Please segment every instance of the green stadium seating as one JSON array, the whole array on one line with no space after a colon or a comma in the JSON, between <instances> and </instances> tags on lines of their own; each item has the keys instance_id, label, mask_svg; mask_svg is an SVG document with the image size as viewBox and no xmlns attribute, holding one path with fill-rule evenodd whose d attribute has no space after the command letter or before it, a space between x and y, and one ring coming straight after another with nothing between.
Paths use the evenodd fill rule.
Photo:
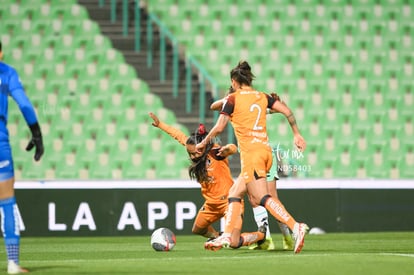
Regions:
<instances>
[{"instance_id":1,"label":"green stadium seating","mask_svg":"<svg viewBox=\"0 0 414 275\"><path fill-rule=\"evenodd\" d=\"M409 140L413 140L413 87L412 62L414 58L412 48L413 27L412 12L414 8L409 2L381 1L355 1L352 5L336 1L291 1L288 6L279 1L245 1L242 6L236 1L219 1L217 5L208 5L202 0L183 1L163 0L147 5L150 11L156 13L185 47L219 83L220 94L224 94L229 85L228 72L240 59L247 58L257 76L254 84L259 90L277 92L294 111L302 133L308 142L309 156L304 155L314 168L308 177L347 177L412 178L412 162L403 159L405 155L413 155ZM128 135L128 148L134 148L126 160L141 152L144 160L147 153L153 158L165 159L164 151L169 151L168 136L162 136L150 126L148 111L154 111L171 124L177 123L174 114L164 108L160 98L152 94L147 84L126 64L122 55L112 48L112 42L101 34L98 26L88 18L84 8L71 1L60 1L49 6L49 1L41 1L39 10L28 4L14 1L6 7L1 7L0 37L6 49L12 46L6 61L13 60L22 76L36 107L42 108L43 97L47 98L49 112L39 112L39 118L50 123L48 138L56 141L60 136L73 137L62 124L67 123L70 130L83 121L87 139L102 131L93 115L100 105L105 106L105 112L100 110L103 125L116 116L121 134L115 138L120 139ZM160 173L162 177L176 177L180 168L173 172L158 166L150 158L148 166L141 169L122 165L122 177L145 177ZM271 142L279 142L291 147L292 135L284 116L272 117L269 132ZM19 125L24 121L11 113L10 125L15 136L23 136ZM33 66L35 56L43 55L49 64L54 62L54 66ZM81 100L64 99L56 94L74 92ZM375 163L377 146L383 146L381 166ZM61 111L69 108L53 110L52 105L70 105L70 117ZM75 64L86 67L86 73L73 80L74 72L79 71ZM354 161L349 164L341 163L341 157L345 153ZM94 176L109 177L109 169L101 174L97 171ZM109 72L118 78L121 74L125 79L104 78ZM98 143L93 151L90 155L100 152ZM49 162L42 172L52 170ZM32 35L19 34L25 30L30 30ZM108 61L116 66L109 68L104 65ZM47 77L34 79L47 71ZM397 138L401 139L399 147L395 147ZM144 148L151 148L154 152L144 152ZM20 20L22 14L31 20ZM392 139L391 146L383 142ZM339 156L332 160L328 155ZM106 103L116 106L116 111ZM120 159L112 168L121 164ZM39 33L45 34L40 41ZM37 92L49 89L48 93ZM85 111L89 106L93 112ZM84 139L81 146L86 146Z\"/></svg>"},{"instance_id":2,"label":"green stadium seating","mask_svg":"<svg viewBox=\"0 0 414 275\"><path fill-rule=\"evenodd\" d=\"M49 145L41 162L36 163L31 160L32 154L27 153L24 149L29 139L29 132L22 127L25 122L14 102L10 104L9 124L15 163L17 179L110 179L158 177L155 170L155 161L164 159L164 150L170 150L168 145L151 147L153 141L160 138L149 123L148 110L157 110L166 121L176 124L175 114L163 108L161 98L152 94L147 83L139 78L133 68L125 62L123 55L117 50L113 48L110 40L102 35L96 22L90 20L86 9L73 1L60 1L55 3L35 1L38 5L30 5L33 0L23 2L14 2L10 5L0 7L1 22L0 29L1 38L7 55L6 61L15 65L23 80L28 94L38 112L38 117L41 122L45 143ZM142 162L137 164L136 153L144 147L153 148L158 154L142 155ZM175 171L180 171L184 164L177 161ZM46 62L42 63L37 62L39 56L43 56ZM153 156L153 161L145 161L148 156Z\"/></svg>"},{"instance_id":3,"label":"green stadium seating","mask_svg":"<svg viewBox=\"0 0 414 275\"><path fill-rule=\"evenodd\" d=\"M176 141L171 139L163 143L163 147L165 152L164 156L165 156L162 160L157 162L156 167L156 173L159 178L173 179L174 178L180 178L182 174L188 175L187 166L189 166L190 161L185 150L183 146Z\"/></svg>"}]
</instances>

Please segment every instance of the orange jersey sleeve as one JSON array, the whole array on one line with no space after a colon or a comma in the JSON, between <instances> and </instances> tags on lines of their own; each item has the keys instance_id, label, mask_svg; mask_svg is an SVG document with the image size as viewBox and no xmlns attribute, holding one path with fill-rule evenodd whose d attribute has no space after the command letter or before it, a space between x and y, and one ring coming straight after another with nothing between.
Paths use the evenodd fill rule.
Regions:
<instances>
[{"instance_id":1,"label":"orange jersey sleeve","mask_svg":"<svg viewBox=\"0 0 414 275\"><path fill-rule=\"evenodd\" d=\"M188 138L184 133L177 129L171 126L160 121L158 127L165 132L175 139L181 144L184 146L186 145L186 142Z\"/></svg>"}]
</instances>

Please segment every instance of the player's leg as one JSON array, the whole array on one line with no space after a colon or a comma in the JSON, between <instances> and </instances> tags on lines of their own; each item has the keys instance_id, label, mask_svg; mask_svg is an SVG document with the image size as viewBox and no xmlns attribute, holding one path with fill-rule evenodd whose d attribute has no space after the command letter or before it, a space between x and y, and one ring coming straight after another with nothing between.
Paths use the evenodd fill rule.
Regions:
<instances>
[{"instance_id":1,"label":"player's leg","mask_svg":"<svg viewBox=\"0 0 414 275\"><path fill-rule=\"evenodd\" d=\"M260 246L256 244L249 247L249 249L260 249L271 250L275 249L275 248L271 234L268 219L268 215L267 211L264 207L259 205L255 205L251 203L253 206L253 211L255 220L259 228L261 226L266 226L266 240ZM276 192L275 181L278 177L277 168L277 162L274 154L272 153L273 159L272 165L270 170L266 176L268 192L273 196Z\"/></svg>"},{"instance_id":2,"label":"player's leg","mask_svg":"<svg viewBox=\"0 0 414 275\"><path fill-rule=\"evenodd\" d=\"M276 220L280 221L286 224L290 229L296 233L296 235L301 236L298 245L299 252L303 244L303 234L300 233L298 228L299 224L287 211L279 199L273 197L269 194L266 194L262 186L266 183L264 177L256 180L257 184L251 184L247 186L249 194L252 194L252 200L254 200L256 204L258 199L260 196L264 196L260 200L260 204L266 208L272 216L276 218Z\"/></svg>"},{"instance_id":3,"label":"player's leg","mask_svg":"<svg viewBox=\"0 0 414 275\"><path fill-rule=\"evenodd\" d=\"M242 198L245 194L246 186L242 178L238 176L238 178L231 188L229 194L227 210L226 214L224 231L222 235L214 240L210 242L205 242L205 248L211 250L217 250L223 247L231 247L235 248L239 247L242 224L243 214L244 207Z\"/></svg>"},{"instance_id":4,"label":"player's leg","mask_svg":"<svg viewBox=\"0 0 414 275\"><path fill-rule=\"evenodd\" d=\"M13 274L22 273L27 271L19 266L20 235L19 219L16 201L14 195L13 189L14 181L14 177L0 182L0 201L1 227L3 230L3 234L7 256L8 262L8 273Z\"/></svg>"},{"instance_id":5,"label":"player's leg","mask_svg":"<svg viewBox=\"0 0 414 275\"><path fill-rule=\"evenodd\" d=\"M304 238L308 228L306 224L301 223L297 223L295 219L288 212L278 198L273 198L269 193L266 179L266 175L262 175L262 170L269 171L272 163L272 156L271 152L258 152L256 153L266 155L266 158L255 158L252 153L250 161L254 161L256 166L254 181L247 184L247 191L250 196L250 198L254 204L259 204L265 207L273 217L287 225L293 232L295 243L294 253L299 253L304 245ZM264 163L259 161L264 159ZM265 165L265 167L261 166Z\"/></svg>"},{"instance_id":6,"label":"player's leg","mask_svg":"<svg viewBox=\"0 0 414 275\"><path fill-rule=\"evenodd\" d=\"M11 156L11 151L8 143L2 142L0 145L0 162L2 165L0 168L0 202L1 226L7 255L8 265L8 274L15 274L29 272L19 266L20 235L19 216L14 191L14 175L13 162Z\"/></svg>"},{"instance_id":7,"label":"player's leg","mask_svg":"<svg viewBox=\"0 0 414 275\"><path fill-rule=\"evenodd\" d=\"M305 235L309 229L307 225L303 223L298 223L287 211L281 202L277 199L273 198L269 195L264 195L261 200L261 204L278 220L286 224L293 233L293 236L295 241L294 252L299 253L303 247Z\"/></svg>"},{"instance_id":8,"label":"player's leg","mask_svg":"<svg viewBox=\"0 0 414 275\"><path fill-rule=\"evenodd\" d=\"M206 202L201 208L198 213L193 224L192 233L196 234L201 235L209 239L213 239L219 237L219 232L215 230L212 224L220 219L225 215L225 211L227 206L227 202L225 202L221 205L211 205Z\"/></svg>"},{"instance_id":9,"label":"player's leg","mask_svg":"<svg viewBox=\"0 0 414 275\"><path fill-rule=\"evenodd\" d=\"M266 186L266 178L260 178L256 180L254 184L248 184L247 187L249 194L251 194L251 198L256 204L259 197L263 196L260 200L260 204L265 207L270 214L278 220L284 223L293 231L293 235L295 242L294 252L299 253L302 249L304 242L305 234L307 233L308 227L305 223L298 223L286 210L282 203L277 199L273 198L270 194L266 194L267 190L263 185Z\"/></svg>"},{"instance_id":10,"label":"player's leg","mask_svg":"<svg viewBox=\"0 0 414 275\"><path fill-rule=\"evenodd\" d=\"M200 235L210 239L213 238L215 238L219 236L219 233L210 225L209 225L206 227L198 227L196 223L193 224L192 233L195 234Z\"/></svg>"},{"instance_id":11,"label":"player's leg","mask_svg":"<svg viewBox=\"0 0 414 275\"><path fill-rule=\"evenodd\" d=\"M242 221L242 215L233 215L230 213L237 213L236 207L238 207L238 199L233 199L235 200L230 200L229 209L230 216L225 216L232 220L237 221L232 223L233 222L226 223L226 228L224 233L217 239L206 242L205 247L207 249L215 251L224 247L238 248L242 246L249 246L257 243L260 245L265 241L266 233L266 225L263 225L258 228L258 231L252 232L245 232L241 233ZM234 203L235 208L232 207L232 203ZM230 234L227 232L231 232Z\"/></svg>"},{"instance_id":12,"label":"player's leg","mask_svg":"<svg viewBox=\"0 0 414 275\"><path fill-rule=\"evenodd\" d=\"M277 151L273 151L272 154L272 165L270 170L267 175L267 182L269 194L273 197L278 199L277 188L277 180L279 180L278 167ZM282 246L284 250L293 250L293 242L290 231L287 225L279 221L277 221L279 227L282 234Z\"/></svg>"},{"instance_id":13,"label":"player's leg","mask_svg":"<svg viewBox=\"0 0 414 275\"><path fill-rule=\"evenodd\" d=\"M258 156L257 154L251 154L250 162L256 160L255 163L251 164L253 166L254 164L254 176L252 177L252 181L247 184L247 191L252 204L255 205L261 205L264 207L278 220L285 223L292 229L296 222L286 210L282 204L278 199L271 196L269 189L268 191L267 175L262 172L265 171L270 171L272 164L272 153L267 151L257 152ZM267 157L262 157L260 154L263 154Z\"/></svg>"},{"instance_id":14,"label":"player's leg","mask_svg":"<svg viewBox=\"0 0 414 275\"><path fill-rule=\"evenodd\" d=\"M268 215L267 211L264 207L259 205L259 206L252 207L255 221L259 229L262 226L266 227L266 232L265 241L260 245L256 243L255 243L248 248L251 249L273 250L275 249L273 241L271 236L269 224L268 219Z\"/></svg>"},{"instance_id":15,"label":"player's leg","mask_svg":"<svg viewBox=\"0 0 414 275\"><path fill-rule=\"evenodd\" d=\"M282 234L282 246L284 250L293 250L294 247L293 242L289 228L287 225L279 221L277 221L279 227ZM275 176L273 181L268 181L268 186L269 192L273 198L280 199L278 198L277 189L277 181Z\"/></svg>"},{"instance_id":16,"label":"player's leg","mask_svg":"<svg viewBox=\"0 0 414 275\"><path fill-rule=\"evenodd\" d=\"M264 245L262 244L266 242L266 230L267 226L265 225L261 225L263 226L259 226L258 231L254 232L243 232L240 237L239 243L239 247L244 246L250 246L250 247L255 244L259 247L261 247Z\"/></svg>"}]
</instances>

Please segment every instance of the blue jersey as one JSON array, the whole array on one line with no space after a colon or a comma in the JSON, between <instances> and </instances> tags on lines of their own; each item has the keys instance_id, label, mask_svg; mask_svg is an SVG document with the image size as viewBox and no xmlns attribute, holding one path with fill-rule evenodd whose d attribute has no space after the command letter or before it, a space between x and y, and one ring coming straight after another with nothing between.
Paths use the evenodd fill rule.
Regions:
<instances>
[{"instance_id":1,"label":"blue jersey","mask_svg":"<svg viewBox=\"0 0 414 275\"><path fill-rule=\"evenodd\" d=\"M14 176L13 163L9 139L8 131L6 127L8 118L8 97L9 95L14 99L22 113L27 124L32 125L36 123L37 119L35 111L30 101L26 95L17 73L15 69L8 65L0 61L0 181L6 180Z\"/></svg>"},{"instance_id":2,"label":"blue jersey","mask_svg":"<svg viewBox=\"0 0 414 275\"><path fill-rule=\"evenodd\" d=\"M18 75L15 69L8 65L0 61L0 119L3 123L7 124L8 112L8 96L10 95L18 105L28 125L31 125L37 122L37 118L33 107L30 101L26 95Z\"/></svg>"}]
</instances>

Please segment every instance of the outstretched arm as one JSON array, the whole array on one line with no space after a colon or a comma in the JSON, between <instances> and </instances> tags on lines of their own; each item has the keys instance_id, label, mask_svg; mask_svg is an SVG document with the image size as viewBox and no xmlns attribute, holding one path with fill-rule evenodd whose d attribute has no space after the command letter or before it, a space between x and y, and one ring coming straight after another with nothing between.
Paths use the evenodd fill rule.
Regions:
<instances>
[{"instance_id":1,"label":"outstretched arm","mask_svg":"<svg viewBox=\"0 0 414 275\"><path fill-rule=\"evenodd\" d=\"M188 138L184 133L177 129L169 125L164 123L158 119L158 118L154 113L150 112L149 115L153 120L152 125L162 130L178 141L181 144L185 146Z\"/></svg>"},{"instance_id":2,"label":"outstretched arm","mask_svg":"<svg viewBox=\"0 0 414 275\"><path fill-rule=\"evenodd\" d=\"M216 111L220 111L223 105L223 100L225 99L220 99L215 101L210 105L210 109Z\"/></svg>"},{"instance_id":3,"label":"outstretched arm","mask_svg":"<svg viewBox=\"0 0 414 275\"><path fill-rule=\"evenodd\" d=\"M204 139L199 143L196 146L197 151L201 152L205 147L208 143L209 143L218 135L224 130L229 120L229 116L222 114L221 113L215 125Z\"/></svg>"},{"instance_id":4,"label":"outstretched arm","mask_svg":"<svg viewBox=\"0 0 414 275\"><path fill-rule=\"evenodd\" d=\"M236 153L237 151L237 146L234 144L229 144L222 146L219 150L219 151L217 155L223 157L227 157L231 155Z\"/></svg>"},{"instance_id":5,"label":"outstretched arm","mask_svg":"<svg viewBox=\"0 0 414 275\"><path fill-rule=\"evenodd\" d=\"M306 142L302 136L301 136L295 117L293 113L287 105L279 100L280 101L275 101L271 109L275 112L282 113L287 119L290 125L294 135L294 142L300 151L304 151L306 147Z\"/></svg>"}]
</instances>

